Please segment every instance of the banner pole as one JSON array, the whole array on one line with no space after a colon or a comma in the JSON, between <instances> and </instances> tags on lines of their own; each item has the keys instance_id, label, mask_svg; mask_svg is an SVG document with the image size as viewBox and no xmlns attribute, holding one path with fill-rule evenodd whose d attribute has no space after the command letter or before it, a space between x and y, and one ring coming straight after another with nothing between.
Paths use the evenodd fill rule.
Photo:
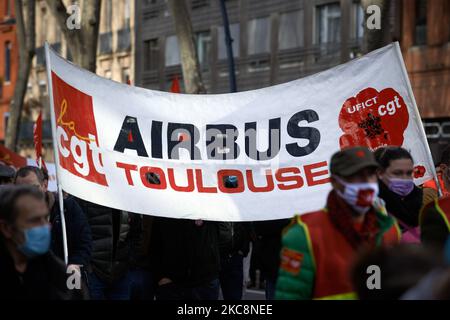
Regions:
<instances>
[{"instance_id":1,"label":"banner pole","mask_svg":"<svg viewBox=\"0 0 450 320\"><path fill-rule=\"evenodd\" d=\"M443 194L436 171L430 148L426 137L426 133L424 127L422 123L420 114L417 105L413 92L409 79L406 68L401 51L400 46L398 41L394 43L404 78L407 85L408 93L413 104L415 113L419 128L422 137L426 143L425 145L427 156L431 166L431 170L437 187L439 196L442 196Z\"/></svg>"},{"instance_id":2,"label":"banner pole","mask_svg":"<svg viewBox=\"0 0 450 320\"><path fill-rule=\"evenodd\" d=\"M63 240L64 260L65 264L68 265L68 252L67 239L66 224L64 210L63 193L61 183L60 172L59 155L57 142L56 137L56 121L54 104L53 95L53 91L51 77L50 55L49 46L48 42L45 42L46 68L47 74L48 90L50 106L51 116L52 137L54 154L55 162L55 167L57 182L57 186L59 202L61 220Z\"/></svg>"}]
</instances>

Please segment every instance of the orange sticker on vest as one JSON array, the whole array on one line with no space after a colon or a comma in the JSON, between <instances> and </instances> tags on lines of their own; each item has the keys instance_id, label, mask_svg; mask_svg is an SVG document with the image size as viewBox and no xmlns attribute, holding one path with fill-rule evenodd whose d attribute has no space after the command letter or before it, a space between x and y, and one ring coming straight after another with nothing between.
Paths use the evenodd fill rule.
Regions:
<instances>
[{"instance_id":1,"label":"orange sticker on vest","mask_svg":"<svg viewBox=\"0 0 450 320\"><path fill-rule=\"evenodd\" d=\"M281 269L285 271L293 274L296 275L300 272L301 265L304 257L302 253L290 249L284 248L283 247L281 254Z\"/></svg>"}]
</instances>

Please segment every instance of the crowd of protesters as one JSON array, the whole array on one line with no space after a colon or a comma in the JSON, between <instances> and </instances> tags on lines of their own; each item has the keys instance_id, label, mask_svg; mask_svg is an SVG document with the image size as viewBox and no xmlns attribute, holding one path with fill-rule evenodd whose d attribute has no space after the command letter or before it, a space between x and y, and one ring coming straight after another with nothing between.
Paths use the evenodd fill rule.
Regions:
<instances>
[{"instance_id":1,"label":"crowd of protesters","mask_svg":"<svg viewBox=\"0 0 450 320\"><path fill-rule=\"evenodd\" d=\"M0 167L0 299L185 300L242 300L247 286L247 268L252 283L261 282L267 299L450 299L450 196L450 146L444 150L438 169L439 186L432 180L419 187L413 183L414 160L408 151L399 147L382 147L373 152L364 147L347 148L334 154L330 161L330 180L332 188L322 210L287 219L253 222L221 222L153 217L149 206L149 215L140 215L94 204L64 193L63 202L68 257L66 265L59 194L47 191L48 177L46 171L30 165L16 170L4 165ZM227 188L236 187L237 177L229 176L225 182ZM74 288L69 285L72 275L79 277L81 286ZM149 175L148 179L157 183L158 175ZM377 286L377 269L383 285ZM373 287L368 284L373 269Z\"/></svg>"}]
</instances>

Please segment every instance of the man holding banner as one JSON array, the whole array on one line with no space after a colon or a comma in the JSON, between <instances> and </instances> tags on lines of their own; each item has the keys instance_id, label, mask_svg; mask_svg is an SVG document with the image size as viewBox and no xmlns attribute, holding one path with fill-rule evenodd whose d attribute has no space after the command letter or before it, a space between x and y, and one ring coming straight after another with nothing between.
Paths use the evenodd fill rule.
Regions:
<instances>
[{"instance_id":1,"label":"man holding banner","mask_svg":"<svg viewBox=\"0 0 450 320\"><path fill-rule=\"evenodd\" d=\"M436 175L429 148L398 44L394 43L348 63L305 78L263 89L230 94L206 95L181 95L137 88L104 79L68 63L46 45L46 62L59 195L62 200L62 189L85 201L116 210L182 220L190 224L200 220L204 227L219 221L233 222L284 219L307 212L317 212L297 219L286 235L283 256L279 295L294 298L348 297L351 293L346 276L341 277L342 282L325 290L317 283L313 289L311 278L298 280L307 268L334 268L334 264L321 258L332 259L334 253L341 259L352 258L359 245L371 246L396 242L397 233L392 219L386 216L383 208L374 204L376 193L375 161L369 151L387 145L404 146L413 156L418 174L414 182L419 185ZM328 227L330 232L340 239L341 247L331 248L328 256L322 252L332 241L325 243L318 234ZM308 288L301 294L289 292L289 275ZM225 184L229 176L236 177L237 187L231 188ZM160 285L170 284L173 279L162 274ZM348 271L348 264L337 266L341 275ZM303 240L289 243L291 233ZM326 215L321 209L325 202L330 212ZM315 276L323 281L321 270L317 269ZM148 180L149 175L158 176L157 182ZM334 155L329 165L328 160L338 150L342 150ZM306 240L310 233L312 242ZM216 274L214 267L210 275Z\"/></svg>"}]
</instances>

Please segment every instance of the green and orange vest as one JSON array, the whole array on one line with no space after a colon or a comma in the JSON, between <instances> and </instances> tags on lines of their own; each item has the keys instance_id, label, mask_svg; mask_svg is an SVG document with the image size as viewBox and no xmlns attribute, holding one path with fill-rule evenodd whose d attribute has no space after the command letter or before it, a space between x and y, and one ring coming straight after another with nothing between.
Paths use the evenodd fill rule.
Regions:
<instances>
[{"instance_id":1,"label":"green and orange vest","mask_svg":"<svg viewBox=\"0 0 450 320\"><path fill-rule=\"evenodd\" d=\"M351 266L357 253L355 249L344 236L341 231L337 229L330 219L326 209L296 217L284 231L281 259L276 295L276 299L353 299L357 298L353 290L350 278ZM399 242L401 235L400 229L394 219L386 214L385 210L376 210L379 231L376 237L376 246L394 244Z\"/></svg>"}]
</instances>

